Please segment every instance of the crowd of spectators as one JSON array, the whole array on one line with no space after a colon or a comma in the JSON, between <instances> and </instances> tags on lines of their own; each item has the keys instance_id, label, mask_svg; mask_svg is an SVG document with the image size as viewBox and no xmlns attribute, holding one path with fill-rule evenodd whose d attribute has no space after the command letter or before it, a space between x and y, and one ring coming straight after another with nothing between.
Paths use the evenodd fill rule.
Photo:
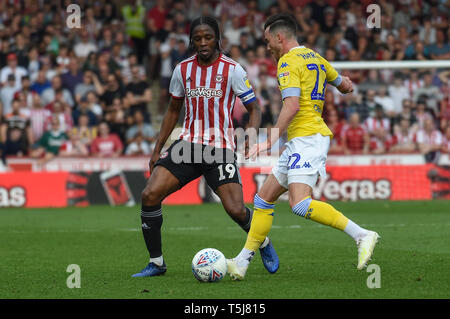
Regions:
<instances>
[{"instance_id":1,"label":"crowd of spectators","mask_svg":"<svg viewBox=\"0 0 450 319\"><path fill-rule=\"evenodd\" d=\"M245 68L262 110L262 127L270 128L276 121L282 105L276 78L276 64L265 48L262 27L267 16L280 12L291 12L299 25L298 41L316 51L330 61L396 60L450 60L450 0L401 0L393 2L386 0L373 1L363 0L281 0L219 1L209 0L75 1L81 8L81 28L69 28L67 21L73 18L66 7L74 1L57 0L47 1L0 1L0 156L29 156L45 160L58 156L87 156L110 157L128 155L147 155L151 152L159 124L167 106L169 82L175 65L189 56L189 22L199 15L215 16L220 23L222 33L221 50ZM336 154L376 154L422 152L430 162L441 152L450 152L450 71L444 69L342 70L356 84L353 94L343 95L329 85L325 97L324 118L334 134L330 152ZM381 28L368 28L366 6L376 2L381 8ZM235 127L246 127L248 119L245 109L237 98L233 116Z\"/></svg>"}]
</instances>

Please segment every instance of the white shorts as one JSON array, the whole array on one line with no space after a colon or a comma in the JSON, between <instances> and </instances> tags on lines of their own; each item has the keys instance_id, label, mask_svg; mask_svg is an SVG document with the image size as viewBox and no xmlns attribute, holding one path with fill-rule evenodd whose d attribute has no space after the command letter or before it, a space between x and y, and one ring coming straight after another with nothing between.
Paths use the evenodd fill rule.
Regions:
<instances>
[{"instance_id":1,"label":"white shorts","mask_svg":"<svg viewBox=\"0 0 450 319\"><path fill-rule=\"evenodd\" d=\"M281 155L276 166L271 171L281 186L287 189L289 184L294 183L302 183L314 187L317 181L319 175L325 178L326 174L326 163L327 155L330 144L330 136L323 136L319 133L313 135L293 138L285 144L286 148Z\"/></svg>"}]
</instances>

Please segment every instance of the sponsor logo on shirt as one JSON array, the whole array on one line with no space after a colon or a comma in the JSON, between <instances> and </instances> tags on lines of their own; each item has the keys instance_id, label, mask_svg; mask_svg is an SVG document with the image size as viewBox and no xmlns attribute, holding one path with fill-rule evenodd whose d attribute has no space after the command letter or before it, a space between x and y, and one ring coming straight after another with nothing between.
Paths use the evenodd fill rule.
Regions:
<instances>
[{"instance_id":1,"label":"sponsor logo on shirt","mask_svg":"<svg viewBox=\"0 0 450 319\"><path fill-rule=\"evenodd\" d=\"M189 98L201 97L212 98L219 98L223 96L223 91L219 89L200 87L198 87L194 89L187 88L186 91L186 96Z\"/></svg>"}]
</instances>

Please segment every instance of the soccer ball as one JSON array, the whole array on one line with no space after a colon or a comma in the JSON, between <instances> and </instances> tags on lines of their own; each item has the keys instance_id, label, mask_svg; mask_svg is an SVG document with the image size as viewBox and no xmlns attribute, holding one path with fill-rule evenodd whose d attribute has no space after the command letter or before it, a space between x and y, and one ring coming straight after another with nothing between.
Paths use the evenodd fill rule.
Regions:
<instances>
[{"instance_id":1,"label":"soccer ball","mask_svg":"<svg viewBox=\"0 0 450 319\"><path fill-rule=\"evenodd\" d=\"M226 259L223 253L216 249L212 248L206 248L199 251L194 257L192 261L192 271L196 279L203 282L214 282L219 281L224 278L227 272L227 266Z\"/></svg>"}]
</instances>

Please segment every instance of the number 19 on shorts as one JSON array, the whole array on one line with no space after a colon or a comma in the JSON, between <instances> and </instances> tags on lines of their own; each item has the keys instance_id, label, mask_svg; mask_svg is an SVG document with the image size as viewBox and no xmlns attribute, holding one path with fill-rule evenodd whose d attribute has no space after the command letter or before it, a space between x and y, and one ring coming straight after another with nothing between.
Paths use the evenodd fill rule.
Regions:
<instances>
[{"instance_id":1,"label":"number 19 on shorts","mask_svg":"<svg viewBox=\"0 0 450 319\"><path fill-rule=\"evenodd\" d=\"M222 164L218 166L219 174L219 181L221 181L227 178L231 180L234 176L236 172L236 168L234 164L229 163L227 164Z\"/></svg>"}]
</instances>

